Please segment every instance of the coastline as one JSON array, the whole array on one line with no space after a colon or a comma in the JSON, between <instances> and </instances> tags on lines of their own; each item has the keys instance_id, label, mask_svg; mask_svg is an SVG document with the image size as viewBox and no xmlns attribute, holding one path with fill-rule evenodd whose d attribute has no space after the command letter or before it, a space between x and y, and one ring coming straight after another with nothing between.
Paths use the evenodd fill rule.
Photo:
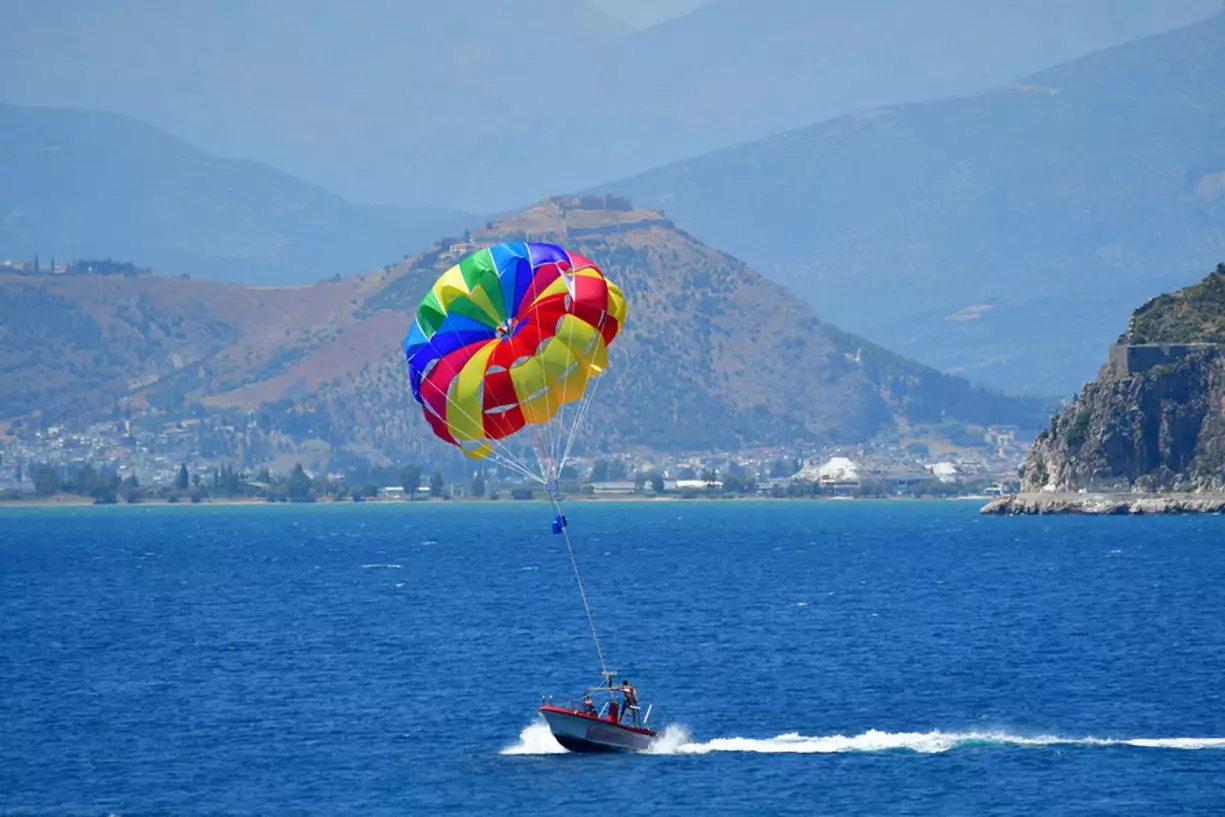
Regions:
<instances>
[{"instance_id":1,"label":"coastline","mask_svg":"<svg viewBox=\"0 0 1225 817\"><path fill-rule=\"evenodd\" d=\"M1119 516L1208 514L1225 514L1225 493L1173 493L1153 494L1040 492L1001 496L989 502L980 509L980 514L1005 516L1026 515L1074 515Z\"/></svg>"},{"instance_id":2,"label":"coastline","mask_svg":"<svg viewBox=\"0 0 1225 817\"><path fill-rule=\"evenodd\" d=\"M151 507L215 507L242 506L246 507L321 506L341 505L346 506L470 505L475 504L510 505L548 502L543 497L526 500L506 498L445 498L427 497L414 500L400 499L366 499L358 503L347 500L318 499L312 502L270 502L262 498L230 498L206 499L196 503L186 501L170 502L161 498L143 499L136 503L95 503L92 499L74 495L56 495L49 497L18 499L0 499L0 509L13 508ZM987 497L977 495L940 497L922 496L865 496L779 497L752 495L686 497L678 495L650 496L612 496L594 497L576 494L564 497L564 503L639 503L662 502L676 503L745 502L899 502L903 503L926 502L964 502L981 501Z\"/></svg>"}]
</instances>

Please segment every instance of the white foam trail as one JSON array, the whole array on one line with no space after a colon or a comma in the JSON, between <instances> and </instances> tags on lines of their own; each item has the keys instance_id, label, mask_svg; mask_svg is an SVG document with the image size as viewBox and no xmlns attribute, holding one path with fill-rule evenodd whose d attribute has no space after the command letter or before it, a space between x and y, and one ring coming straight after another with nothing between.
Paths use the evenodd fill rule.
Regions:
<instances>
[{"instance_id":1,"label":"white foam trail","mask_svg":"<svg viewBox=\"0 0 1225 817\"><path fill-rule=\"evenodd\" d=\"M361 569L401 569L403 565L392 563L373 563L371 564L365 564L361 565Z\"/></svg>"},{"instance_id":2,"label":"white foam trail","mask_svg":"<svg viewBox=\"0 0 1225 817\"><path fill-rule=\"evenodd\" d=\"M1051 735L1023 736L1000 732L958 732L894 733L871 730L858 735L804 736L794 732L763 739L739 737L718 738L695 743L684 725L668 725L646 754L658 755L702 755L714 752L772 753L781 754L826 754L895 751L906 751L924 754L942 753L961 747L984 746L1024 746L1035 747L1058 746L1126 746L1156 749L1191 750L1225 750L1225 737L1116 738L1070 737ZM500 750L502 755L542 755L567 753L566 749L555 741L546 723L537 720L522 730L517 743Z\"/></svg>"},{"instance_id":3,"label":"white foam trail","mask_svg":"<svg viewBox=\"0 0 1225 817\"><path fill-rule=\"evenodd\" d=\"M1091 739L1075 742L1096 745L1124 745L1145 748L1155 748L1189 750L1214 749L1225 749L1225 738L1142 738L1095 741Z\"/></svg>"},{"instance_id":4,"label":"white foam trail","mask_svg":"<svg viewBox=\"0 0 1225 817\"><path fill-rule=\"evenodd\" d=\"M1225 750L1225 738L1132 738L1128 739L1076 738L1049 735L1023 736L999 732L948 733L937 731L922 733L891 733L872 730L853 736L836 735L811 737L792 732L765 739L735 737L719 738L703 742L692 742L683 727L669 726L651 748L651 754L707 754L713 752L792 753L840 753L894 751L908 751L925 754L946 752L959 747L996 745L1001 746L1125 746L1185 750L1214 749Z\"/></svg>"},{"instance_id":5,"label":"white foam trail","mask_svg":"<svg viewBox=\"0 0 1225 817\"><path fill-rule=\"evenodd\" d=\"M501 750L499 754L508 755L540 755L566 753L566 749L555 740L547 724L541 720L532 723L522 730L517 743Z\"/></svg>"}]
</instances>

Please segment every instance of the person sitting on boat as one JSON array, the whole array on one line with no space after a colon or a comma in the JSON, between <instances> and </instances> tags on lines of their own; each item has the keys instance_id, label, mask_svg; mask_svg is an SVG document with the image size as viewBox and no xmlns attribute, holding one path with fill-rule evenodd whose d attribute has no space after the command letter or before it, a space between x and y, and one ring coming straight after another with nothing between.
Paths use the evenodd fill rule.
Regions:
<instances>
[{"instance_id":1,"label":"person sitting on boat","mask_svg":"<svg viewBox=\"0 0 1225 817\"><path fill-rule=\"evenodd\" d=\"M634 726L638 726L638 695L635 687L629 683L628 679L623 679L621 689L623 695L622 716L628 712L632 712L632 717Z\"/></svg>"},{"instance_id":2,"label":"person sitting on boat","mask_svg":"<svg viewBox=\"0 0 1225 817\"><path fill-rule=\"evenodd\" d=\"M584 713L591 716L595 716L597 713L591 698L588 694L584 699Z\"/></svg>"}]
</instances>

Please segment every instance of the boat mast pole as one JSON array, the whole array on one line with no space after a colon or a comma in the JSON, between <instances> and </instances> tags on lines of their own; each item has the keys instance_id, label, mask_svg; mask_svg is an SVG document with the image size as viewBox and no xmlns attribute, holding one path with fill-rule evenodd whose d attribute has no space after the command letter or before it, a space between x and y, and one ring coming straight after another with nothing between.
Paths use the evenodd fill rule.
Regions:
<instances>
[{"instance_id":1,"label":"boat mast pole","mask_svg":"<svg viewBox=\"0 0 1225 817\"><path fill-rule=\"evenodd\" d=\"M610 676L605 661L598 634L591 611L568 532L565 518L562 513L554 482L548 488L555 512L554 532L558 532L562 534L578 586L581 598L594 641L601 670L601 674L606 684L610 683Z\"/></svg>"}]
</instances>

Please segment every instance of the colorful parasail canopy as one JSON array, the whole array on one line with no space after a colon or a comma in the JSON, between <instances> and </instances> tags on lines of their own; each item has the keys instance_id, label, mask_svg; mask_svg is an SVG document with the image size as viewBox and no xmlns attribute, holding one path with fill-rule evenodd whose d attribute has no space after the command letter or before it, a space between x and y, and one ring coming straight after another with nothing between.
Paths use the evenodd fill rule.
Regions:
<instances>
[{"instance_id":1,"label":"colorful parasail canopy","mask_svg":"<svg viewBox=\"0 0 1225 817\"><path fill-rule=\"evenodd\" d=\"M627 316L624 295L590 260L552 244L533 242L502 243L473 253L445 272L423 298L405 344L412 390L435 434L478 460L491 454L491 441L503 439L528 425L549 423L563 405L582 399L590 379L607 367L607 345L615 338Z\"/></svg>"}]
</instances>

